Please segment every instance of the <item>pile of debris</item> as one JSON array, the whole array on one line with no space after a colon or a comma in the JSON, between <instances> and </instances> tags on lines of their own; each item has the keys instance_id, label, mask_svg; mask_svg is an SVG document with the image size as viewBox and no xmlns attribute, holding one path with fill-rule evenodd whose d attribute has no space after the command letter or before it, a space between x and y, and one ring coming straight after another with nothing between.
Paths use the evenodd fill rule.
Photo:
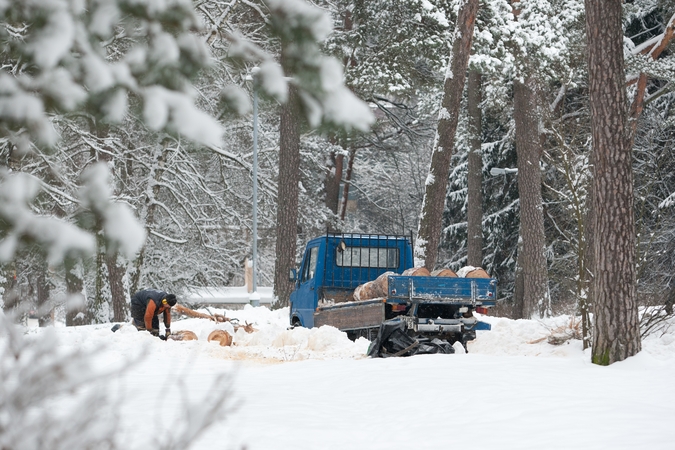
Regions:
<instances>
[{"instance_id":1,"label":"pile of debris","mask_svg":"<svg viewBox=\"0 0 675 450\"><path fill-rule=\"evenodd\" d=\"M240 325L237 319L231 319L221 314L205 314L178 304L174 306L173 310L188 317L207 319L219 323L229 322L233 327L235 333L241 328L248 333L252 333L258 330L253 327L253 325L247 322L243 325ZM220 329L216 329L209 334L207 339L209 343L213 341L219 342L220 346L232 346L234 336L227 331ZM169 335L168 339L180 341L194 340L198 340L198 336L194 332L187 330L180 330Z\"/></svg>"}]
</instances>

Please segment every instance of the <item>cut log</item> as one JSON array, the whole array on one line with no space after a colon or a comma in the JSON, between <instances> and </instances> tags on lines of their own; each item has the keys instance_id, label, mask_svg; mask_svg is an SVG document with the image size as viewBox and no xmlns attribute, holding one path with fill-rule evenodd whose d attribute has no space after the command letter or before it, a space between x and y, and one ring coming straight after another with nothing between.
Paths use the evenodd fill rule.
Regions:
<instances>
[{"instance_id":1,"label":"cut log","mask_svg":"<svg viewBox=\"0 0 675 450\"><path fill-rule=\"evenodd\" d=\"M221 346L231 346L233 338L229 333L223 330L215 330L210 333L207 339L209 342L214 341L219 342Z\"/></svg>"},{"instance_id":2,"label":"cut log","mask_svg":"<svg viewBox=\"0 0 675 450\"><path fill-rule=\"evenodd\" d=\"M457 272L456 274L453 270L446 268L442 269L437 269L432 272L431 271L431 276L442 277L458 277Z\"/></svg>"},{"instance_id":3,"label":"cut log","mask_svg":"<svg viewBox=\"0 0 675 450\"><path fill-rule=\"evenodd\" d=\"M401 274L404 276L431 276L430 272L424 267L414 267L412 268L407 269Z\"/></svg>"},{"instance_id":4,"label":"cut log","mask_svg":"<svg viewBox=\"0 0 675 450\"><path fill-rule=\"evenodd\" d=\"M388 277L392 275L396 275L394 272L388 271L379 276L376 280L371 281L357 287L354 292L354 300L360 301L386 297L388 294Z\"/></svg>"},{"instance_id":5,"label":"cut log","mask_svg":"<svg viewBox=\"0 0 675 450\"><path fill-rule=\"evenodd\" d=\"M197 335L193 332L188 330L181 330L174 332L169 335L168 339L179 341L198 340L198 339Z\"/></svg>"},{"instance_id":6,"label":"cut log","mask_svg":"<svg viewBox=\"0 0 675 450\"><path fill-rule=\"evenodd\" d=\"M355 289L354 294L354 299L357 301L362 301L375 298L377 297L377 291L374 285L373 281L360 285Z\"/></svg>"},{"instance_id":7,"label":"cut log","mask_svg":"<svg viewBox=\"0 0 675 450\"><path fill-rule=\"evenodd\" d=\"M490 278L489 274L483 269L481 268L477 268L473 270L468 272L465 277L468 278Z\"/></svg>"}]
</instances>

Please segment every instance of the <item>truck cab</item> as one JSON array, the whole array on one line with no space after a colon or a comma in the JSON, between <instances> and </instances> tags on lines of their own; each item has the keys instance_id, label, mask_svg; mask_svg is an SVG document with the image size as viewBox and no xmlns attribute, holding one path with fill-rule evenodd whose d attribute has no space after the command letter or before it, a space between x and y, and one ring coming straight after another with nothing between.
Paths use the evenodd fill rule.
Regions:
<instances>
[{"instance_id":1,"label":"truck cab","mask_svg":"<svg viewBox=\"0 0 675 450\"><path fill-rule=\"evenodd\" d=\"M353 301L353 293L356 287L374 279L386 272L402 273L406 269L413 267L412 238L407 236L376 235L366 234L329 234L311 240L307 245L299 269L291 270L290 280L295 283L295 288L290 297L290 323L295 326L302 326L310 328L314 326L314 313L319 305L328 299L332 304Z\"/></svg>"}]
</instances>

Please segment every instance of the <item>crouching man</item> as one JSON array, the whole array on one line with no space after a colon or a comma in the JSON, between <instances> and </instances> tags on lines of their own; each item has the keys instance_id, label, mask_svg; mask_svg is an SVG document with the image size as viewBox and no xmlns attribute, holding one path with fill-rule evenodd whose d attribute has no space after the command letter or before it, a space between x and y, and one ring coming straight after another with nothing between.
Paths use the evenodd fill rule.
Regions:
<instances>
[{"instance_id":1,"label":"crouching man","mask_svg":"<svg viewBox=\"0 0 675 450\"><path fill-rule=\"evenodd\" d=\"M147 330L153 335L159 337L159 314L163 312L163 318L166 329L164 340L170 335L171 313L171 309L177 302L176 296L162 291L151 289L139 291L131 297L131 314L133 321L133 325L139 330Z\"/></svg>"}]
</instances>

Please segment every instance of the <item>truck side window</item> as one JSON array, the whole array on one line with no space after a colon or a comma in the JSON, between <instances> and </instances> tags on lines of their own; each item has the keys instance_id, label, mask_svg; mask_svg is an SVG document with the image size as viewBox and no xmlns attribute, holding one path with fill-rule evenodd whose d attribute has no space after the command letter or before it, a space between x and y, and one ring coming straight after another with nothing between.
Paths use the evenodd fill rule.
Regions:
<instances>
[{"instance_id":1,"label":"truck side window","mask_svg":"<svg viewBox=\"0 0 675 450\"><path fill-rule=\"evenodd\" d=\"M318 250L318 247L312 247L309 251L305 265L303 269L303 273L301 281L304 282L310 280L314 277L316 270Z\"/></svg>"}]
</instances>

